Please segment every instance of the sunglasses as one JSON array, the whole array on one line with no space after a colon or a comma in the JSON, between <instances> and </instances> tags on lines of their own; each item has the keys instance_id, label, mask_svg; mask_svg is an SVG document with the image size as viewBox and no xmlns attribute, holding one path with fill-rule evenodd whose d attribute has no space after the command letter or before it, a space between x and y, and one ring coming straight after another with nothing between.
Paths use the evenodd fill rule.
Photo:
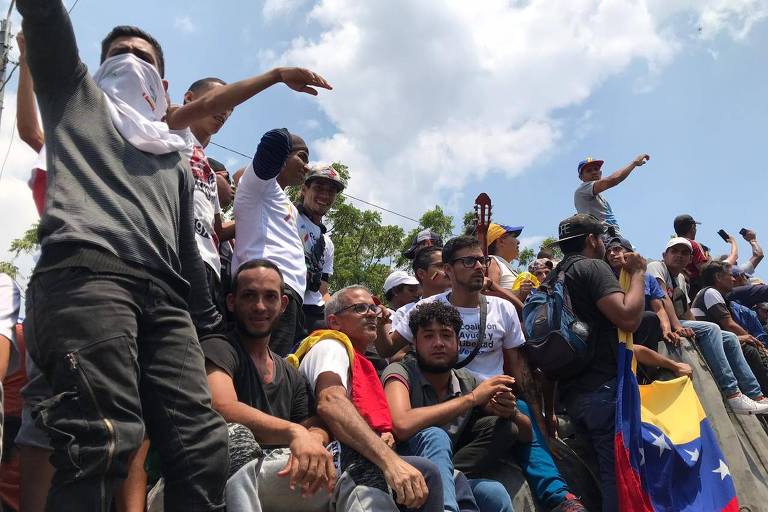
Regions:
<instances>
[{"instance_id":1,"label":"sunglasses","mask_svg":"<svg viewBox=\"0 0 768 512\"><path fill-rule=\"evenodd\" d=\"M484 267L488 266L490 262L490 257L480 256L468 256L464 257L456 258L451 261L452 264L455 264L460 261L464 268L472 268L478 263Z\"/></svg>"}]
</instances>

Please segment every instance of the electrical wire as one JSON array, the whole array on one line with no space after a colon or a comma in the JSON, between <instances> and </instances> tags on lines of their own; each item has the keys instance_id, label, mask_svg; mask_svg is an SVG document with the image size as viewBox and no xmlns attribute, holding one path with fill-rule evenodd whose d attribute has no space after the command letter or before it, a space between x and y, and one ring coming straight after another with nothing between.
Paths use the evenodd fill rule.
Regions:
<instances>
[{"instance_id":1,"label":"electrical wire","mask_svg":"<svg viewBox=\"0 0 768 512\"><path fill-rule=\"evenodd\" d=\"M360 202L386 212L416 223L416 224L421 225L420 221L392 210L356 197L342 191L341 195ZM211 141L209 144L220 148L249 159L252 159L252 156L248 155L229 147Z\"/></svg>"}]
</instances>

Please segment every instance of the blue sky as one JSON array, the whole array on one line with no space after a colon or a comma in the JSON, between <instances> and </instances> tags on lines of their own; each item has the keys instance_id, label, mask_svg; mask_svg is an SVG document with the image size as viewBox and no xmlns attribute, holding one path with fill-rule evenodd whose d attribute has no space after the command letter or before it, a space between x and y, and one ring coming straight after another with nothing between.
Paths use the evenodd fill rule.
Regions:
<instances>
[{"instance_id":1,"label":"blue sky","mask_svg":"<svg viewBox=\"0 0 768 512\"><path fill-rule=\"evenodd\" d=\"M213 141L251 154L264 130L284 125L309 140L312 160L341 160L351 167L350 193L415 218L438 203L459 221L479 191L488 192L494 201L494 218L504 224L525 224L524 241L532 244L556 231L558 221L572 213L577 161L589 155L606 160L605 173L621 167L643 151L652 159L620 186L606 193L625 233L644 256L657 257L671 232L673 216L689 212L702 222L699 238L717 254L727 249L715 233L721 227L734 234L744 225L768 240L764 201L768 178L762 168L762 140L765 136L768 30L768 6L761 0L587 0L554 2L550 0L486 0L480 12L474 2L440 1L267 0L263 2L136 1L130 2L80 0L72 15L82 58L93 72L98 67L99 41L116 24L139 24L163 43L172 100L179 102L191 81L210 74L232 82L281 64L304 65L325 76L336 88L316 99L277 85L240 107ZM0 198L8 212L0 228L0 254L36 218L24 182L34 157L15 136L0 187ZM16 79L9 81L0 135L0 157L10 148ZM236 169L247 160L211 146L208 153ZM387 214L384 219L410 229L415 225Z\"/></svg>"}]
</instances>

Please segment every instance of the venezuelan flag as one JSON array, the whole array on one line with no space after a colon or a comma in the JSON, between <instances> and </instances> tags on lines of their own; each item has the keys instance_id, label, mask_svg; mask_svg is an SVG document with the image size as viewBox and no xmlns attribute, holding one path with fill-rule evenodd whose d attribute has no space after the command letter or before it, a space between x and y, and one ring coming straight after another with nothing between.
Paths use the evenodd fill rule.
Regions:
<instances>
[{"instance_id":1,"label":"venezuelan flag","mask_svg":"<svg viewBox=\"0 0 768 512\"><path fill-rule=\"evenodd\" d=\"M684 377L664 382L656 381L649 385L638 386L634 371L631 333L620 332L619 337L615 449L615 462L618 498L621 511L634 512L658 511L737 512L739 508L734 486L725 458L721 451L715 434L698 399L690 379ZM629 277L622 271L621 283L625 290L629 285Z\"/></svg>"}]
</instances>

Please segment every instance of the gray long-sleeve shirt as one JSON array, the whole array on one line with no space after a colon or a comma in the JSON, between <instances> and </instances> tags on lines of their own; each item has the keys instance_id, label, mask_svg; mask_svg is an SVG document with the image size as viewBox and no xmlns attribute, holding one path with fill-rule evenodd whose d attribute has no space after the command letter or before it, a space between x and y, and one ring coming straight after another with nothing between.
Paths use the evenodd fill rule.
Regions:
<instances>
[{"instance_id":1,"label":"gray long-sleeve shirt","mask_svg":"<svg viewBox=\"0 0 768 512\"><path fill-rule=\"evenodd\" d=\"M60 0L20 0L17 7L23 18L28 60L42 117L47 154L48 180L45 209L40 224L42 255L36 272L66 266L81 266L133 274L144 271L149 277L174 290L183 298L189 297L192 313L198 328L219 321L207 289L206 274L194 240L193 199L193 182L189 168L178 152L157 155L141 151L129 143L115 128L107 108L107 101L80 59L70 20Z\"/></svg>"}]
</instances>

